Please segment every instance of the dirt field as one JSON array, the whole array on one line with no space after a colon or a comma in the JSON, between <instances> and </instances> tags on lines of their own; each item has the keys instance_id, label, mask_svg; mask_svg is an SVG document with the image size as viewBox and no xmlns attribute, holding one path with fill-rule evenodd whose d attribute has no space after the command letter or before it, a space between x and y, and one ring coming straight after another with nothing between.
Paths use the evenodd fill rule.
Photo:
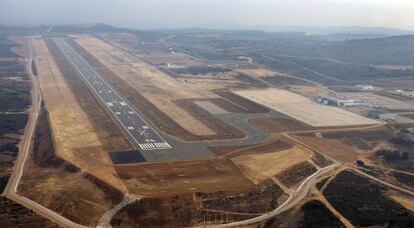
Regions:
<instances>
[{"instance_id":1,"label":"dirt field","mask_svg":"<svg viewBox=\"0 0 414 228\"><path fill-rule=\"evenodd\" d=\"M190 99L194 101L194 102L201 101L206 101L210 102L219 107L229 112L236 113L247 113L249 110L243 106L239 105L240 104L233 103L225 99L221 98L208 98L204 99Z\"/></svg>"},{"instance_id":2,"label":"dirt field","mask_svg":"<svg viewBox=\"0 0 414 228\"><path fill-rule=\"evenodd\" d=\"M242 155L231 159L243 172L250 180L256 184L281 172L296 164L303 162L311 158L313 154L311 151L307 150L297 147L293 147L293 148L285 150L273 152L274 153L254 154Z\"/></svg>"},{"instance_id":3,"label":"dirt field","mask_svg":"<svg viewBox=\"0 0 414 228\"><path fill-rule=\"evenodd\" d=\"M111 223L113 227L131 228L142 227L185 227L204 226L208 224L217 224L243 220L257 216L256 214L242 213L229 213L226 211L215 211L202 209L200 201L193 195L183 195L160 198L146 198L135 203L128 205L115 215ZM221 192L222 198L216 197L211 199L221 202L234 202L238 204L233 207L249 207L249 200L254 200L250 191L248 195L245 194L238 198L234 197L235 194L229 195ZM262 208L270 204L274 205L273 201L264 200L260 202L255 201L256 205ZM268 194L269 199L274 199L278 192L276 191L270 192L275 194ZM260 190L253 193L260 195ZM266 198L262 196L261 199ZM229 196L229 198L224 197Z\"/></svg>"},{"instance_id":4,"label":"dirt field","mask_svg":"<svg viewBox=\"0 0 414 228\"><path fill-rule=\"evenodd\" d=\"M339 140L332 139L326 138L319 138L314 135L305 136L301 136L295 135L295 138L299 140L307 145L323 154L333 158L333 159L344 162L354 162L357 160L359 153L360 155L363 151L357 149L356 147L348 145L343 142Z\"/></svg>"},{"instance_id":5,"label":"dirt field","mask_svg":"<svg viewBox=\"0 0 414 228\"><path fill-rule=\"evenodd\" d=\"M314 129L312 127L301 122L292 119L282 118L265 118L261 119L252 119L248 122L259 128L273 133L289 132L294 131L301 131Z\"/></svg>"},{"instance_id":6,"label":"dirt field","mask_svg":"<svg viewBox=\"0 0 414 228\"><path fill-rule=\"evenodd\" d=\"M132 86L153 104L186 130L195 135L213 135L216 133L207 126L179 107L173 101L174 99L197 98L202 97L213 96L215 95L207 92L193 90L192 88L181 83L146 63L130 56L118 49L98 39L87 36L78 36L75 40L78 44L84 48L103 64L111 69L114 73Z\"/></svg>"},{"instance_id":7,"label":"dirt field","mask_svg":"<svg viewBox=\"0 0 414 228\"><path fill-rule=\"evenodd\" d=\"M270 153L278 151L285 150L292 148L292 146L284 141L283 141L279 139L275 139L269 143L258 145L250 145L232 146L214 147L208 148L212 151L218 156L220 156L228 158L232 158L237 156L249 154L253 154Z\"/></svg>"},{"instance_id":8,"label":"dirt field","mask_svg":"<svg viewBox=\"0 0 414 228\"><path fill-rule=\"evenodd\" d=\"M262 105L258 104L243 97L230 92L217 92L218 95L229 102L239 107L247 113L266 113L271 111L266 107Z\"/></svg>"},{"instance_id":9,"label":"dirt field","mask_svg":"<svg viewBox=\"0 0 414 228\"><path fill-rule=\"evenodd\" d=\"M253 183L249 181L231 161L227 159L216 158L218 159L212 159L188 161L172 162L150 163L134 165L118 165L115 167L119 175L125 182L129 190L133 193L148 196L158 196L183 194L196 192L229 191L241 191L253 186ZM232 183L230 186L228 183Z\"/></svg>"},{"instance_id":10,"label":"dirt field","mask_svg":"<svg viewBox=\"0 0 414 228\"><path fill-rule=\"evenodd\" d=\"M223 122L213 117L212 114L194 103L194 100L177 100L176 102L178 106L185 110L197 119L205 123L218 134L210 136L206 136L203 138L210 139L228 139L241 138L245 137L244 133L234 127Z\"/></svg>"},{"instance_id":11,"label":"dirt field","mask_svg":"<svg viewBox=\"0 0 414 228\"><path fill-rule=\"evenodd\" d=\"M272 88L273 89L257 90L234 91L235 93L246 98L259 103L291 117L314 127L341 126L362 125L377 124L378 122L358 115L335 107L322 105L316 103L310 99L288 91Z\"/></svg>"},{"instance_id":12,"label":"dirt field","mask_svg":"<svg viewBox=\"0 0 414 228\"><path fill-rule=\"evenodd\" d=\"M187 131L179 125L169 116L151 103L139 92L129 84L116 75L99 61L81 47L75 44L75 48L87 59L104 78L110 82L130 101L147 117L151 119L159 128L168 134L172 135L184 140L220 139L224 138L228 139L233 138L239 138L244 137L243 133L229 125L223 123L217 119L212 117L210 114L192 103L190 104L173 100L169 100L169 102L173 102L175 106L179 107L194 119L202 122L209 126L210 129L217 133L209 135L195 135ZM179 106L175 104L179 102Z\"/></svg>"},{"instance_id":13,"label":"dirt field","mask_svg":"<svg viewBox=\"0 0 414 228\"><path fill-rule=\"evenodd\" d=\"M115 204L121 200L123 193L115 188L105 184L95 178L88 178L90 175L80 175L80 170L75 166L56 157L49 126L47 112L42 110L35 133L33 149L26 163L22 180L19 186L19 192L30 199L35 201L48 208L61 213L72 220L85 225L96 225L103 213L112 208Z\"/></svg>"},{"instance_id":14,"label":"dirt field","mask_svg":"<svg viewBox=\"0 0 414 228\"><path fill-rule=\"evenodd\" d=\"M36 62L38 69L40 85L44 100L45 106L49 113L49 119L51 123L52 134L57 156L72 163L85 170L103 179L109 183L123 191L127 191L122 182L118 179L114 169L107 153L104 149L95 129L87 115L82 109L52 57L43 39L37 37L32 39L36 54Z\"/></svg>"}]
</instances>

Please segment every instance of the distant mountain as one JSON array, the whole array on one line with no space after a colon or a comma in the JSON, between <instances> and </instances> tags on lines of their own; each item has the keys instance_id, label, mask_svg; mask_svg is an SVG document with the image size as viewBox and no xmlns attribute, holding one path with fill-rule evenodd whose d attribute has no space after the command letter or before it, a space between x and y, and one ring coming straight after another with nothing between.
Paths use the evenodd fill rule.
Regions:
<instances>
[{"instance_id":1,"label":"distant mountain","mask_svg":"<svg viewBox=\"0 0 414 228\"><path fill-rule=\"evenodd\" d=\"M117 32L125 30L106 24L101 23L97 23L95 24L79 24L63 25L53 26L53 32L63 32L61 33L70 32Z\"/></svg>"},{"instance_id":2,"label":"distant mountain","mask_svg":"<svg viewBox=\"0 0 414 228\"><path fill-rule=\"evenodd\" d=\"M327 27L305 26L258 26L254 28L261 30L275 32L304 32L310 35L315 35L338 34L356 34L391 35L401 35L414 34L414 31L407 30L395 28L379 27L357 27L359 26L351 27L353 26L347 27Z\"/></svg>"}]
</instances>

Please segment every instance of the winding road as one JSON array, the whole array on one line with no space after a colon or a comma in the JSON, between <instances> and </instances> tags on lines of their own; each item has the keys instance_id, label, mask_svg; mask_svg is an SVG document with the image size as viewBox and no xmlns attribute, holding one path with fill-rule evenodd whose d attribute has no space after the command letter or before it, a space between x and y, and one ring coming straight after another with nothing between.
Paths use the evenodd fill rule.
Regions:
<instances>
[{"instance_id":1,"label":"winding road","mask_svg":"<svg viewBox=\"0 0 414 228\"><path fill-rule=\"evenodd\" d=\"M14 167L14 171L11 175L3 193L4 196L30 209L43 217L48 219L62 227L80 228L84 228L86 227L73 222L59 214L23 196L18 194L18 186L24 171L24 167L30 151L32 139L35 131L39 115L41 111L42 96L40 90L38 79L34 75L31 69L31 62L34 61L34 51L30 40L28 44L30 56L27 60L27 68L28 74L32 82L32 89L31 93L32 99L32 103L30 115L23 136L22 140L19 146L19 152Z\"/></svg>"}]
</instances>

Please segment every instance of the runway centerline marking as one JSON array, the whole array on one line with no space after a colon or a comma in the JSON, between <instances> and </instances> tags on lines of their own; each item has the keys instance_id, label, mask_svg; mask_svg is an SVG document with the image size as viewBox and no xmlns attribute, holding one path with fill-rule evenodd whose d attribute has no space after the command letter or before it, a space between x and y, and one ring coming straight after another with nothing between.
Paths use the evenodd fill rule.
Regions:
<instances>
[{"instance_id":1,"label":"runway centerline marking","mask_svg":"<svg viewBox=\"0 0 414 228\"><path fill-rule=\"evenodd\" d=\"M97 99L113 118L116 123L120 126L128 136L133 145L144 150L163 149L171 149L172 147L161 137L157 131L153 129L139 113L107 82L103 79L87 61L63 38L53 38L54 41L72 65L78 72L80 77L92 92ZM168 146L164 148L155 147L153 143L162 143ZM136 129L140 129L141 127L149 131L145 132ZM130 115L122 115L122 113L127 113Z\"/></svg>"}]
</instances>

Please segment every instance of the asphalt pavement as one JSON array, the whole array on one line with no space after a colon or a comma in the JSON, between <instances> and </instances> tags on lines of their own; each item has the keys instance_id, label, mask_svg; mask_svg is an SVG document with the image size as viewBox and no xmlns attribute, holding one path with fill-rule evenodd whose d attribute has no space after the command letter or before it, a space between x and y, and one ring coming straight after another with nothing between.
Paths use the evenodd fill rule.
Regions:
<instances>
[{"instance_id":1,"label":"asphalt pavement","mask_svg":"<svg viewBox=\"0 0 414 228\"><path fill-rule=\"evenodd\" d=\"M79 75L86 85L115 121L130 139L131 143L142 150L171 149L171 147L146 121L129 103L126 99L121 96L120 93L101 77L89 63L63 38L53 38L55 42L71 64L77 71Z\"/></svg>"}]
</instances>

